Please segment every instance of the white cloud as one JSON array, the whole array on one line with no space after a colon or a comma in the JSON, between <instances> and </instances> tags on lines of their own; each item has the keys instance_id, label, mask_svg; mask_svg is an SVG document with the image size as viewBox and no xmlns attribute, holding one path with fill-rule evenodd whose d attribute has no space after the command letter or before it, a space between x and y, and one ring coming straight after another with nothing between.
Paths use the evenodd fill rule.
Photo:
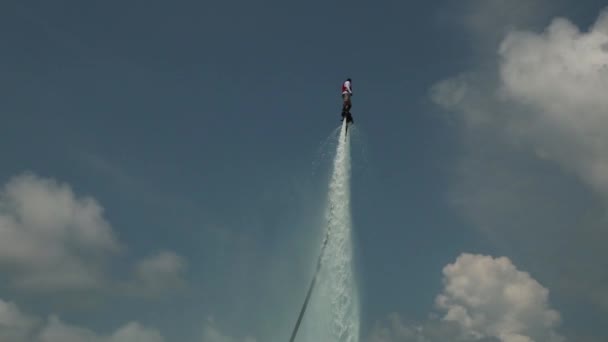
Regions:
<instances>
[{"instance_id":1,"label":"white cloud","mask_svg":"<svg viewBox=\"0 0 608 342\"><path fill-rule=\"evenodd\" d=\"M430 319L424 322L416 322L406 320L398 314L392 313L384 320L375 324L369 336L365 341L368 342L443 342L447 341L458 342L467 342L472 341L459 326L451 322L442 321L434 319ZM499 340L483 338L474 340L477 342L496 342Z\"/></svg>"},{"instance_id":2,"label":"white cloud","mask_svg":"<svg viewBox=\"0 0 608 342\"><path fill-rule=\"evenodd\" d=\"M579 175L581 179L595 189L608 195L608 156L604 152L608 146L608 99L603 92L608 86L608 16L603 13L589 32L581 32L571 23L565 19L558 18L541 34L524 31L509 32L500 47L499 79L494 79L491 75L473 72L440 82L433 89L432 96L435 102L451 110L461 111L468 126L491 125L509 141L516 141L521 145L525 145L539 157L556 162L561 166Z\"/></svg>"},{"instance_id":3,"label":"white cloud","mask_svg":"<svg viewBox=\"0 0 608 342\"><path fill-rule=\"evenodd\" d=\"M501 342L500 339L493 337L484 337L476 338L468 335L458 326L452 322L431 320L421 323L409 323L397 314L391 314L388 319L375 325L370 335L365 341L368 342L444 342L448 341L453 342Z\"/></svg>"},{"instance_id":4,"label":"white cloud","mask_svg":"<svg viewBox=\"0 0 608 342\"><path fill-rule=\"evenodd\" d=\"M86 341L95 342L102 342L102 338L89 329L68 325L64 323L55 315L51 315L46 324L37 335L34 339L35 341L46 342L82 342Z\"/></svg>"},{"instance_id":5,"label":"white cloud","mask_svg":"<svg viewBox=\"0 0 608 342\"><path fill-rule=\"evenodd\" d=\"M65 290L70 291L114 288L116 282L106 270L107 265L126 248L118 240L111 226L104 217L104 209L94 198L86 196L77 196L68 184L37 176L31 173L24 173L9 180L0 192L0 268L8 278L12 286L20 290L53 291ZM159 295L164 291L185 285L184 274L187 260L171 251L163 251L136 263L133 276L129 277L128 286L137 288L137 292L149 295Z\"/></svg>"},{"instance_id":6,"label":"white cloud","mask_svg":"<svg viewBox=\"0 0 608 342\"><path fill-rule=\"evenodd\" d=\"M42 289L55 289L60 288L77 289L98 286L102 277L100 267L104 257L116 253L120 247L109 225L103 217L103 209L95 200L89 197L77 198L67 184L61 184L53 180L40 178L29 173L12 178L0 193L0 267L11 274L11 278L14 285L21 288Z\"/></svg>"},{"instance_id":7,"label":"white cloud","mask_svg":"<svg viewBox=\"0 0 608 342\"><path fill-rule=\"evenodd\" d=\"M29 336L29 332L35 327L36 321L35 319L24 314L23 314L15 304L10 302L6 302L0 299L0 341L13 341L18 342L27 340Z\"/></svg>"},{"instance_id":8,"label":"white cloud","mask_svg":"<svg viewBox=\"0 0 608 342\"><path fill-rule=\"evenodd\" d=\"M203 329L202 342L256 342L256 339L249 336L242 338L238 338L227 335L220 330L215 321L212 317L209 317L205 323Z\"/></svg>"},{"instance_id":9,"label":"white cloud","mask_svg":"<svg viewBox=\"0 0 608 342\"><path fill-rule=\"evenodd\" d=\"M520 27L533 25L538 22L541 15L557 5L561 0L487 0L483 1L471 1L465 2L466 14L464 18L465 23L474 34L478 35L479 40L494 41L512 29Z\"/></svg>"},{"instance_id":10,"label":"white cloud","mask_svg":"<svg viewBox=\"0 0 608 342\"><path fill-rule=\"evenodd\" d=\"M113 333L109 335L103 335L86 328L70 325L63 322L56 315L52 315L46 320L35 317L22 313L15 304L6 302L0 299L0 341L15 342L162 342L165 340L158 331L154 329L147 328L136 322L131 322L118 329Z\"/></svg>"},{"instance_id":11,"label":"white cloud","mask_svg":"<svg viewBox=\"0 0 608 342\"><path fill-rule=\"evenodd\" d=\"M562 341L554 331L560 321L560 314L548 306L548 290L542 286L527 273L518 270L507 257L493 258L489 256L462 254L454 263L446 266L443 271L444 277L444 291L436 299L436 306L445 313L444 320L455 322L472 336L477 338L486 337L495 337L504 342L521 341Z\"/></svg>"},{"instance_id":12,"label":"white cloud","mask_svg":"<svg viewBox=\"0 0 608 342\"><path fill-rule=\"evenodd\" d=\"M467 33L474 38L467 47L484 56L494 54L498 44L505 34L514 29L536 27L540 25L544 25L552 13L562 10L568 3L563 0L457 0L445 2L439 10L438 15L440 22L450 24L458 30L465 28Z\"/></svg>"},{"instance_id":13,"label":"white cloud","mask_svg":"<svg viewBox=\"0 0 608 342\"><path fill-rule=\"evenodd\" d=\"M558 312L550 308L548 301L548 291L527 273L518 270L507 257L495 258L481 255L461 254L455 262L444 267L443 272L444 289L436 298L436 306L442 317L433 312L429 320L422 322L408 322L397 314L391 314L386 320L375 325L367 341L372 342L440 342L445 341L466 342L470 341L483 342L497 341L504 342L556 342L565 340L555 332L561 317Z\"/></svg>"},{"instance_id":14,"label":"white cloud","mask_svg":"<svg viewBox=\"0 0 608 342\"><path fill-rule=\"evenodd\" d=\"M479 62L491 68L473 70L440 82L433 87L431 95L434 101L454 114L449 117L462 123L462 135L465 149L454 177L450 194L457 208L500 247L515 255L565 299L581 304L608 307L608 293L605 284L608 279L608 271L596 261L607 256L604 242L608 238L606 208L608 197L608 130L608 100L603 90L608 89L608 16L604 11L587 31L583 31L564 18L553 19L544 31L538 33L528 30L510 31L497 45L498 53Z\"/></svg>"},{"instance_id":15,"label":"white cloud","mask_svg":"<svg viewBox=\"0 0 608 342\"><path fill-rule=\"evenodd\" d=\"M184 258L170 251L163 251L142 260L136 265L135 276L133 282L129 284L130 290L140 294L149 295L156 295L170 289L175 289L184 286L186 282L183 277L187 264Z\"/></svg>"},{"instance_id":16,"label":"white cloud","mask_svg":"<svg viewBox=\"0 0 608 342\"><path fill-rule=\"evenodd\" d=\"M503 96L519 105L529 108L529 114L525 117L514 116L512 120L516 129L510 131L516 138L526 140L532 149L539 151L544 158L549 159L576 173L593 188L608 195L608 156L605 152L608 147L608 99L604 91L608 86L608 17L605 12L588 32L582 32L566 19L555 19L543 34L528 32L514 32L508 35L501 45L500 52L502 60L500 68L501 81L500 89Z\"/></svg>"},{"instance_id":17,"label":"white cloud","mask_svg":"<svg viewBox=\"0 0 608 342\"><path fill-rule=\"evenodd\" d=\"M115 332L112 336L108 338L108 342L162 342L165 340L160 333L156 330L151 329L147 328L136 322L130 322Z\"/></svg>"}]
</instances>

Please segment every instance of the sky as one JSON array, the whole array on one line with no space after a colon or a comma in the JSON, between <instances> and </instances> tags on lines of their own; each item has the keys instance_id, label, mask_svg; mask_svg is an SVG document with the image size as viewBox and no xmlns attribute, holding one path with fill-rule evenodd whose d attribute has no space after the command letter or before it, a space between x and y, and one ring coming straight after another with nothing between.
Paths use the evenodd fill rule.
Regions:
<instances>
[{"instance_id":1,"label":"sky","mask_svg":"<svg viewBox=\"0 0 608 342\"><path fill-rule=\"evenodd\" d=\"M608 178L608 96L608 18L602 1L542 0L446 0L431 2L375 1L313 1L294 3L279 1L108 1L95 3L70 0L24 2L9 0L0 2L0 264L0 341L22 342L168 342L252 342L288 340L311 276L322 235L322 216L341 103L339 86L347 76L353 79L352 200L355 266L361 300L361 342L468 341L606 341L603 318L608 312L607 232Z\"/></svg>"}]
</instances>

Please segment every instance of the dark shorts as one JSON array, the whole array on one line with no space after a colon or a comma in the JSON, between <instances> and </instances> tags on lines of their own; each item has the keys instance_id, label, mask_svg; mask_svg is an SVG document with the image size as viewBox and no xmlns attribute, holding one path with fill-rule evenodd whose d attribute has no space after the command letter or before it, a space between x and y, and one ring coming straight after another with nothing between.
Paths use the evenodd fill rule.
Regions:
<instances>
[{"instance_id":1,"label":"dark shorts","mask_svg":"<svg viewBox=\"0 0 608 342\"><path fill-rule=\"evenodd\" d=\"M347 93L343 94L342 95L344 102L350 104L351 100L351 94Z\"/></svg>"}]
</instances>

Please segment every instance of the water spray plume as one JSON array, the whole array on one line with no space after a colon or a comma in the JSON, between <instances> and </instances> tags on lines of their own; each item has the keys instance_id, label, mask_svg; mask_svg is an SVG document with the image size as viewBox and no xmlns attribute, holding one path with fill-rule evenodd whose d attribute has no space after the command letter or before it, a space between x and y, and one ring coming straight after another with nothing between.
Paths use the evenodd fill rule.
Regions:
<instances>
[{"instance_id":1,"label":"water spray plume","mask_svg":"<svg viewBox=\"0 0 608 342\"><path fill-rule=\"evenodd\" d=\"M344 122L341 129L330 182L327 207L327 226L318 261L316 270L305 300L291 337L290 342L294 342L298 334L300 323L304 323L303 328L299 336L299 341L314 341L359 342L359 305L353 265L353 248L350 197L350 140L346 132L346 122Z\"/></svg>"}]
</instances>

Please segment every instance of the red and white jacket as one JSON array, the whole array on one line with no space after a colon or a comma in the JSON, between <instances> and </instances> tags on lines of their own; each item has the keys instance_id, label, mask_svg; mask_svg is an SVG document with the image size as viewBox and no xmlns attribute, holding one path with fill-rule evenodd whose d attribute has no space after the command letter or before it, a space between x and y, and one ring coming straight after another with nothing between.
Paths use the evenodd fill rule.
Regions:
<instances>
[{"instance_id":1,"label":"red and white jacket","mask_svg":"<svg viewBox=\"0 0 608 342\"><path fill-rule=\"evenodd\" d=\"M344 82L342 86L342 94L352 94L352 87L351 82L347 80L347 81Z\"/></svg>"}]
</instances>

